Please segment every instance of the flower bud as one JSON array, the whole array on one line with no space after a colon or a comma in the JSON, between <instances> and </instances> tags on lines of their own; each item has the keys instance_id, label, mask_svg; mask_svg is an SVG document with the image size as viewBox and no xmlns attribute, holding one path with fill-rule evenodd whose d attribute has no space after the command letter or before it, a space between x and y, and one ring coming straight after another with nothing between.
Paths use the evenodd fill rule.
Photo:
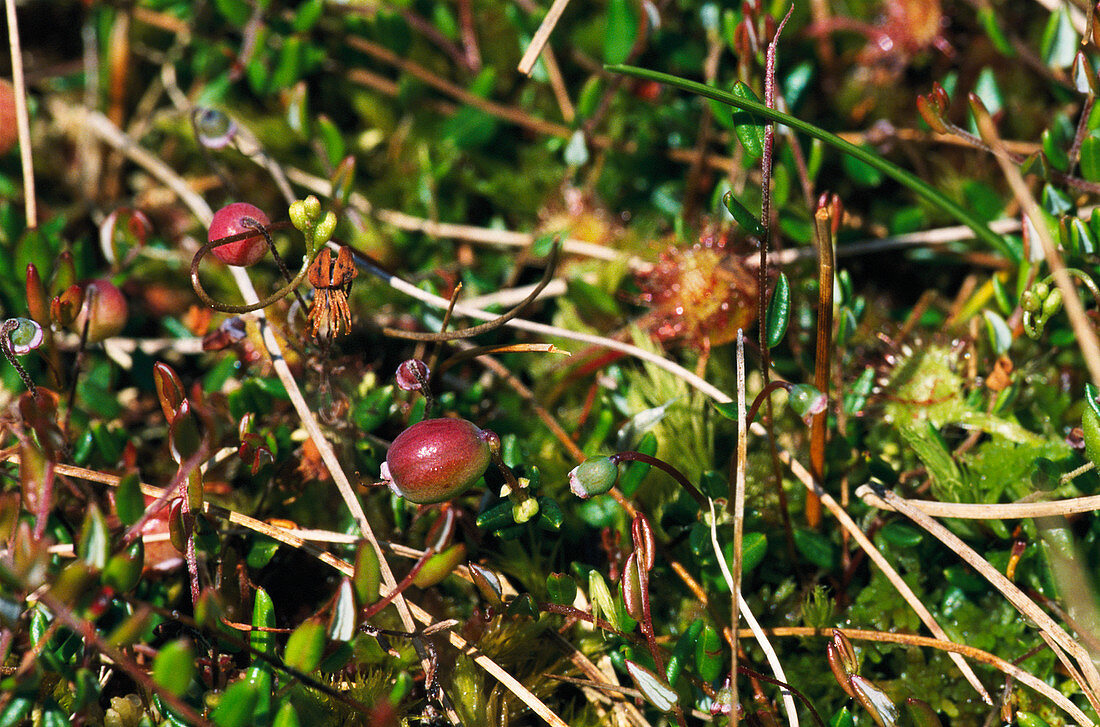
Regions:
<instances>
[{"instance_id":1,"label":"flower bud","mask_svg":"<svg viewBox=\"0 0 1100 727\"><path fill-rule=\"evenodd\" d=\"M43 341L43 332L41 326L34 321L26 318L9 319L15 324L9 334L9 341L12 352L18 355L24 355L39 347Z\"/></svg>"},{"instance_id":2,"label":"flower bud","mask_svg":"<svg viewBox=\"0 0 1100 727\"><path fill-rule=\"evenodd\" d=\"M82 332L88 320L88 343L99 342L116 335L124 328L128 314L128 306L125 298L119 289L107 280L97 279L80 284L83 291L83 302L71 326L78 334Z\"/></svg>"},{"instance_id":3,"label":"flower bud","mask_svg":"<svg viewBox=\"0 0 1100 727\"><path fill-rule=\"evenodd\" d=\"M220 110L207 108L202 108L195 111L194 121L200 143L206 148L216 150L224 148L231 142L237 131L236 123Z\"/></svg>"},{"instance_id":4,"label":"flower bud","mask_svg":"<svg viewBox=\"0 0 1100 727\"><path fill-rule=\"evenodd\" d=\"M825 411L827 404L827 397L814 386L807 384L797 384L792 386L788 393L788 401L794 412L807 421L814 416Z\"/></svg>"},{"instance_id":5,"label":"flower bud","mask_svg":"<svg viewBox=\"0 0 1100 727\"><path fill-rule=\"evenodd\" d=\"M430 376L430 370L424 362L418 359L408 359L400 364L396 372L395 380L397 387L404 391L417 391L423 389Z\"/></svg>"}]
</instances>

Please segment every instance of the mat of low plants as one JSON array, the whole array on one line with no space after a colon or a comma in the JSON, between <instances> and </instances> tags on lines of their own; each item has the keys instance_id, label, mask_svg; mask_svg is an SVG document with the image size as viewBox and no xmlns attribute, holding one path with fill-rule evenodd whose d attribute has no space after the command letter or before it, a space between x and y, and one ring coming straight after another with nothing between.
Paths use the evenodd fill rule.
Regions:
<instances>
[{"instance_id":1,"label":"mat of low plants","mask_svg":"<svg viewBox=\"0 0 1100 727\"><path fill-rule=\"evenodd\" d=\"M1100 550L1100 286L1100 29L1092 3L987 0L779 1L208 0L5 2L9 47L0 72L0 727L19 725L376 725L899 725L1096 725L1100 711Z\"/></svg>"}]
</instances>

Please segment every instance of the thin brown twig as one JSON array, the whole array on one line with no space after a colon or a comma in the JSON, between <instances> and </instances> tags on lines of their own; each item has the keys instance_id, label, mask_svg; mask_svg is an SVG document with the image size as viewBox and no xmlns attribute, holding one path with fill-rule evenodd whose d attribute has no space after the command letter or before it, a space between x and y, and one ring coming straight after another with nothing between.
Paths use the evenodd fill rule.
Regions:
<instances>
[{"instance_id":1,"label":"thin brown twig","mask_svg":"<svg viewBox=\"0 0 1100 727\"><path fill-rule=\"evenodd\" d=\"M970 503L954 503L924 500L906 499L905 502L911 507L931 516L965 519L1002 519L1033 518L1070 515L1100 510L1100 494L1045 502L994 503L990 504ZM870 485L862 485L854 493L867 505L881 509L894 510L890 503L881 498Z\"/></svg>"},{"instance_id":2,"label":"thin brown twig","mask_svg":"<svg viewBox=\"0 0 1100 727\"><path fill-rule=\"evenodd\" d=\"M842 633L850 639L931 648L969 658L997 669L1026 685L1059 706L1081 725L1093 724L1090 719L1065 696L1044 682L1010 662L984 650L950 641L916 635L860 629L842 628ZM775 627L763 629L771 636L804 638L809 637L830 638L830 632L810 627ZM750 636L749 629L742 629L742 636Z\"/></svg>"},{"instance_id":3,"label":"thin brown twig","mask_svg":"<svg viewBox=\"0 0 1100 727\"><path fill-rule=\"evenodd\" d=\"M926 514L912 507L902 498L887 490L881 494L882 498L896 510L938 539L984 577L1022 614L1033 621L1055 643L1073 657L1082 671L1083 681L1079 684L1093 708L1100 713L1100 676L1087 651L1045 612L1041 609L1012 582L948 529ZM1074 669L1072 663L1066 663L1073 673Z\"/></svg>"},{"instance_id":4,"label":"thin brown twig","mask_svg":"<svg viewBox=\"0 0 1100 727\"><path fill-rule=\"evenodd\" d=\"M945 641L951 640L926 607L888 561L835 499L822 489L805 467L786 450L780 450L780 457L799 481L809 490L816 492L825 507L852 536L857 543L880 570L934 636ZM973 686L987 704L992 704L992 699L971 668L957 653L951 657L969 683ZM766 435L766 430L757 423L749 427L755 434Z\"/></svg>"}]
</instances>

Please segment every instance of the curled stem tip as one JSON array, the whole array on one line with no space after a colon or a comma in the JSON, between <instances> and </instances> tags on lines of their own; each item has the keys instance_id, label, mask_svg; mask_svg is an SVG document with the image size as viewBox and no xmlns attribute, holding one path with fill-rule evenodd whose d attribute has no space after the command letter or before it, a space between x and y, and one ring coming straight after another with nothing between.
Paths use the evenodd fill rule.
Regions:
<instances>
[{"instance_id":1,"label":"curled stem tip","mask_svg":"<svg viewBox=\"0 0 1100 727\"><path fill-rule=\"evenodd\" d=\"M289 222L279 222L266 227L262 225L248 226L252 228L247 232L211 241L203 245L196 253L191 263L190 276L193 289L203 303L219 311L238 315L265 308L292 293L306 277L312 258L306 260L298 273L285 285L266 297L252 304L240 305L227 304L216 300L209 295L202 286L198 273L201 262L214 248L225 244L254 237L258 229L262 233L273 252L275 248L269 234L270 230L289 227Z\"/></svg>"}]
</instances>

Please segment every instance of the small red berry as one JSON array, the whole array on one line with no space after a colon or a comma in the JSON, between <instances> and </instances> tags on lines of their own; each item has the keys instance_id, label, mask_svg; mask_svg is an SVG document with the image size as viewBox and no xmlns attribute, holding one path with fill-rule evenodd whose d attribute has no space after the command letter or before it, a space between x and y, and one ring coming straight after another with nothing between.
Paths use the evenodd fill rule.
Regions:
<instances>
[{"instance_id":1,"label":"small red berry","mask_svg":"<svg viewBox=\"0 0 1100 727\"><path fill-rule=\"evenodd\" d=\"M79 284L83 294L83 302L72 324L73 330L79 334L83 331L86 319L90 316L87 340L90 344L98 342L119 334L125 326L128 314L128 307L126 299L120 290L111 282L101 279L96 279Z\"/></svg>"},{"instance_id":2,"label":"small red berry","mask_svg":"<svg viewBox=\"0 0 1100 727\"><path fill-rule=\"evenodd\" d=\"M393 490L411 502L419 504L437 503L453 498L468 488L482 476L490 463L493 451L499 447L499 438L493 432L482 430L465 419L440 418L421 421L402 432L392 443L382 468L382 478L387 481Z\"/></svg>"},{"instance_id":3,"label":"small red berry","mask_svg":"<svg viewBox=\"0 0 1100 727\"><path fill-rule=\"evenodd\" d=\"M262 210L248 203L231 203L216 212L209 228L208 238L210 242L249 231L252 227L244 223L250 219L265 227L270 226L270 220ZM249 266L259 261L264 255L268 246L262 235L258 234L252 237L218 246L213 248L212 253L220 260L228 265L241 266Z\"/></svg>"}]
</instances>

